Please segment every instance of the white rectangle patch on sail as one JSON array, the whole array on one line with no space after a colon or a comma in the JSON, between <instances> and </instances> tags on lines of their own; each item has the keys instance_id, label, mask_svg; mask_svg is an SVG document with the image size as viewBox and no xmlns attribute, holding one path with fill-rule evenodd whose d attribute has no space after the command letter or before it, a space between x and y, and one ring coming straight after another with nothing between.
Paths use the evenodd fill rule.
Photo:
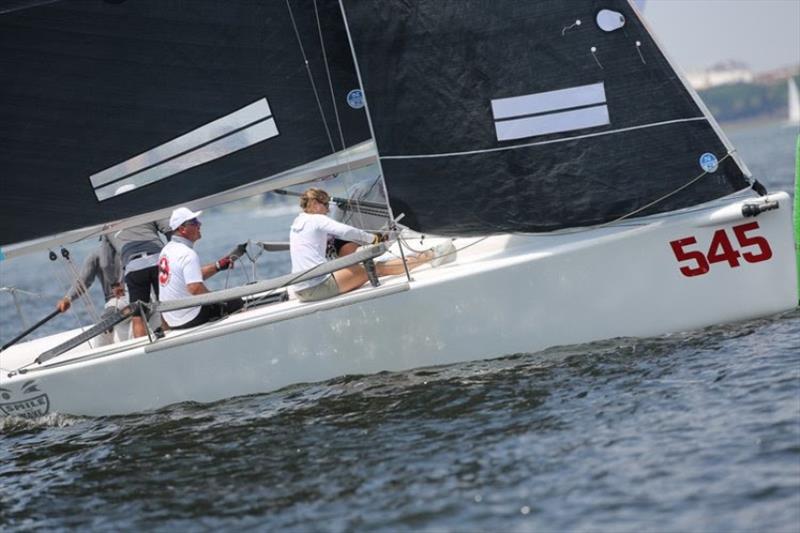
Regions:
<instances>
[{"instance_id":1,"label":"white rectangle patch on sail","mask_svg":"<svg viewBox=\"0 0 800 533\"><path fill-rule=\"evenodd\" d=\"M90 177L97 198L101 201L113 197L118 189L125 185L134 185L140 187L166 178L197 166L204 164L278 135L278 130L266 98L256 102L125 161L95 174Z\"/></svg>"},{"instance_id":2,"label":"white rectangle patch on sail","mask_svg":"<svg viewBox=\"0 0 800 533\"><path fill-rule=\"evenodd\" d=\"M592 84L544 92L492 100L491 104L498 142L605 125L610 123L603 82Z\"/></svg>"},{"instance_id":3,"label":"white rectangle patch on sail","mask_svg":"<svg viewBox=\"0 0 800 533\"><path fill-rule=\"evenodd\" d=\"M494 119L498 120L525 115L531 115L605 103L606 99L603 82L564 89L493 100L491 102Z\"/></svg>"},{"instance_id":4,"label":"white rectangle patch on sail","mask_svg":"<svg viewBox=\"0 0 800 533\"><path fill-rule=\"evenodd\" d=\"M495 122L496 133L498 141L513 140L528 137L562 132L605 125L610 123L607 105L592 107L569 111Z\"/></svg>"}]
</instances>

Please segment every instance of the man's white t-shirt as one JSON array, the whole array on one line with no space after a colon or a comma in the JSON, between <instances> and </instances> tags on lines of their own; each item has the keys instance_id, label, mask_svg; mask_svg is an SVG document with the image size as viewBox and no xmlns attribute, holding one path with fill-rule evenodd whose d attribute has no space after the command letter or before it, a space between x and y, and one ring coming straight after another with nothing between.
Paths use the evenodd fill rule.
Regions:
<instances>
[{"instance_id":1,"label":"man's white t-shirt","mask_svg":"<svg viewBox=\"0 0 800 533\"><path fill-rule=\"evenodd\" d=\"M171 240L161 251L159 258L159 300L164 302L186 298L192 296L188 289L187 284L203 282L200 260L198 254L193 250L191 241L178 236L173 236ZM169 326L174 327L180 326L194 319L199 313L201 308L198 306L164 312L163 317Z\"/></svg>"},{"instance_id":2,"label":"man's white t-shirt","mask_svg":"<svg viewBox=\"0 0 800 533\"><path fill-rule=\"evenodd\" d=\"M290 249L293 273L303 272L327 261L326 254L328 235L333 235L343 240L358 242L366 244L371 243L374 237L372 233L335 221L327 216L320 214L311 214L303 212L298 215L292 224L290 234ZM325 281L327 274L294 285L294 290L300 290L314 286Z\"/></svg>"}]
</instances>

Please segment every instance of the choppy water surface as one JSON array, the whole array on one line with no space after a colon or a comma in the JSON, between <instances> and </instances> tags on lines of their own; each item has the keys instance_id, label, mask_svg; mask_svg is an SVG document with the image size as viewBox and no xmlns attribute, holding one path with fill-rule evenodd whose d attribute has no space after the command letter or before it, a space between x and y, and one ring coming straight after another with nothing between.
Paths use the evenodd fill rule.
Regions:
<instances>
[{"instance_id":1,"label":"choppy water surface","mask_svg":"<svg viewBox=\"0 0 800 533\"><path fill-rule=\"evenodd\" d=\"M800 311L761 320L648 339L619 339L459 365L369 376L353 376L210 405L180 404L160 411L124 417L94 418L55 416L32 422L16 420L0 422L0 523L6 528L180 529L245 528L272 530L405 530L800 531ZM773 187L791 185L791 143L778 129L745 130L731 135L755 173ZM4 332L13 326L4 314ZM778 159L773 149L786 144Z\"/></svg>"}]
</instances>

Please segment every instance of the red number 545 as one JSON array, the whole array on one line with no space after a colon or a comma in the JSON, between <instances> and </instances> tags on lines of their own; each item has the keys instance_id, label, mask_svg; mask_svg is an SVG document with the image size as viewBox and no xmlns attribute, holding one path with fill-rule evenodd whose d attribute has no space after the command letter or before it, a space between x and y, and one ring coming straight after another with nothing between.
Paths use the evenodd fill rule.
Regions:
<instances>
[{"instance_id":1,"label":"red number 545","mask_svg":"<svg viewBox=\"0 0 800 533\"><path fill-rule=\"evenodd\" d=\"M688 263L680 268L680 272L687 277L702 275L709 272L711 264L722 262L727 262L731 268L740 267L740 256L745 262L754 263L769 260L773 254L768 242L765 237L754 235L748 235L748 233L759 228L758 223L754 221L742 225L734 226L732 230L742 252L734 248L725 230L721 228L714 233L707 253L703 254L700 250L687 248L697 244L697 238L691 236L671 241L670 245L678 261ZM747 247L752 251L743 251Z\"/></svg>"}]
</instances>

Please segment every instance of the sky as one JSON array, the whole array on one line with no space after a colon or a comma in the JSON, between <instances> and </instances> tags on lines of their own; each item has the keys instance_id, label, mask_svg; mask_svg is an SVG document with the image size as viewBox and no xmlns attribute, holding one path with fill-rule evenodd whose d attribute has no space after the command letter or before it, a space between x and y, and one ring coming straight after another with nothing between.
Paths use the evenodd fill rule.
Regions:
<instances>
[{"instance_id":1,"label":"sky","mask_svg":"<svg viewBox=\"0 0 800 533\"><path fill-rule=\"evenodd\" d=\"M722 61L732 59L746 63L755 73L800 64L800 0L646 0L644 14L659 41L666 50L667 54L686 71L704 69Z\"/></svg>"}]
</instances>

